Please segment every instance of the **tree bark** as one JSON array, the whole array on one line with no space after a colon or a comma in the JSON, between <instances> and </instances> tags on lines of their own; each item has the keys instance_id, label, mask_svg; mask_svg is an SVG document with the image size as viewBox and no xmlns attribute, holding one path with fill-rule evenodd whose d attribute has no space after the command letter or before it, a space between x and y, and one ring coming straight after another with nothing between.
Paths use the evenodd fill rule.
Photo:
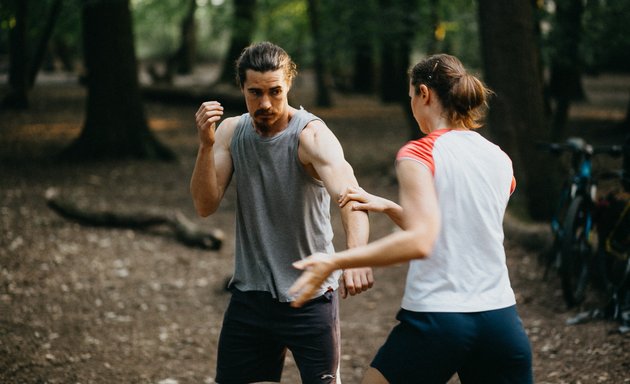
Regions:
<instances>
[{"instance_id":1,"label":"tree bark","mask_svg":"<svg viewBox=\"0 0 630 384\"><path fill-rule=\"evenodd\" d=\"M410 106L408 95L409 83L408 72L410 65L411 44L415 35L418 11L418 5L416 0L380 0L379 2L384 16L392 26L391 28L384 28L381 36L381 101L386 102L392 102L400 104L404 111L409 123L409 135L410 139L418 138L420 134L417 123L413 117Z\"/></svg>"},{"instance_id":2,"label":"tree bark","mask_svg":"<svg viewBox=\"0 0 630 384\"><path fill-rule=\"evenodd\" d=\"M253 32L256 25L255 20L256 0L234 0L234 8L235 6L232 34L228 50L224 60L223 68L219 80L221 82L235 84L235 68L234 64L240 55L243 49L250 44Z\"/></svg>"},{"instance_id":3,"label":"tree bark","mask_svg":"<svg viewBox=\"0 0 630 384\"><path fill-rule=\"evenodd\" d=\"M352 35L353 67L352 88L355 92L367 94L374 92L376 86L375 77L376 72L375 53L374 45L377 41L374 31L377 22L376 17L376 8L372 1L364 1L362 6L358 7L353 4L346 5L351 13L351 30L349 31Z\"/></svg>"},{"instance_id":4,"label":"tree bark","mask_svg":"<svg viewBox=\"0 0 630 384\"><path fill-rule=\"evenodd\" d=\"M427 47L427 53L430 55L437 53L438 49L438 41L436 37L436 31L439 26L440 22L439 7L439 0L429 0L430 13L430 23L432 26L432 33L429 39Z\"/></svg>"},{"instance_id":5,"label":"tree bark","mask_svg":"<svg viewBox=\"0 0 630 384\"><path fill-rule=\"evenodd\" d=\"M62 9L62 0L55 0L53 3L48 17L32 61L30 67L28 80L29 88L33 87L35 83L37 75L39 72L43 63L48 50L48 46L54 30L55 25Z\"/></svg>"},{"instance_id":6,"label":"tree bark","mask_svg":"<svg viewBox=\"0 0 630 384\"><path fill-rule=\"evenodd\" d=\"M196 0L188 0L188 10L181 24L181 34L179 47L170 59L168 64L171 68L167 70L172 73L176 72L180 74L188 74L192 73L194 66L196 54L196 33L195 12L197 8Z\"/></svg>"},{"instance_id":7,"label":"tree bark","mask_svg":"<svg viewBox=\"0 0 630 384\"><path fill-rule=\"evenodd\" d=\"M8 108L17 109L24 109L28 108L28 55L27 32L28 8L28 0L14 0L16 22L14 27L9 30L9 92L3 100L3 106Z\"/></svg>"},{"instance_id":8,"label":"tree bark","mask_svg":"<svg viewBox=\"0 0 630 384\"><path fill-rule=\"evenodd\" d=\"M626 108L625 116L624 120L620 123L620 130L627 132L630 132L630 100L629 98Z\"/></svg>"},{"instance_id":9,"label":"tree bark","mask_svg":"<svg viewBox=\"0 0 630 384\"><path fill-rule=\"evenodd\" d=\"M491 100L488 121L491 136L512 159L519 188L513 198L523 201L531 217L535 219L547 219L552 211L555 203L550 196L557 196L558 184L554 168L544 156L533 153L536 141L544 141L549 139L549 128L545 118L543 98L543 88L539 71L539 49L536 43L534 28L533 8L530 0L479 0L479 21L482 43L482 54L484 62L485 80L496 94Z\"/></svg>"},{"instance_id":10,"label":"tree bark","mask_svg":"<svg viewBox=\"0 0 630 384\"><path fill-rule=\"evenodd\" d=\"M571 101L584 99L585 95L581 82L581 69L580 48L582 29L582 16L585 8L581 1L567 0L556 0L555 20L552 32L552 46L551 71L549 87L550 95L555 101L555 107L553 111L553 123L552 140L560 140L566 137L566 128Z\"/></svg>"},{"instance_id":11,"label":"tree bark","mask_svg":"<svg viewBox=\"0 0 630 384\"><path fill-rule=\"evenodd\" d=\"M137 68L132 29L132 21L128 0L85 0L83 6L83 34L85 66L87 73L86 81L88 90L86 118L81 134L61 155L64 160L92 160L130 158L138 158L170 160L174 159L174 154L160 143L152 134L147 125L138 81Z\"/></svg>"},{"instance_id":12,"label":"tree bark","mask_svg":"<svg viewBox=\"0 0 630 384\"><path fill-rule=\"evenodd\" d=\"M379 0L380 8L391 27L382 29L381 37L381 99L385 102L399 102L403 99L407 101L408 79L407 73L410 63L411 41L414 37L415 25L415 15L418 11L416 0Z\"/></svg>"},{"instance_id":13,"label":"tree bark","mask_svg":"<svg viewBox=\"0 0 630 384\"><path fill-rule=\"evenodd\" d=\"M328 74L326 69L326 65L323 52L323 45L319 22L319 0L308 0L308 10L309 18L314 45L314 63L316 87L316 104L321 107L328 107L332 105L332 101L328 84Z\"/></svg>"}]
</instances>

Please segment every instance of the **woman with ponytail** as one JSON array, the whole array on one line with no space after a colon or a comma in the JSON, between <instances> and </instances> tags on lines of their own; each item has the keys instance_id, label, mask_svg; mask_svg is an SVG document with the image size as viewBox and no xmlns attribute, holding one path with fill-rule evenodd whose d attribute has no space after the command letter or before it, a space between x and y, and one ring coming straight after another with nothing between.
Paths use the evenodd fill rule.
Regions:
<instances>
[{"instance_id":1,"label":"woman with ponytail","mask_svg":"<svg viewBox=\"0 0 630 384\"><path fill-rule=\"evenodd\" d=\"M516 185L510 159L502 150L475 131L481 124L491 92L479 79L468 73L458 59L449 55L442 54L432 56L416 64L410 71L409 97L414 117L425 137L405 144L397 154L396 169L400 187L399 204L352 187L339 197L340 206L351 205L353 209L385 213L402 229L367 245L329 255L317 253L293 265L303 272L289 292L296 297L292 305L299 306L311 297L322 281L335 270L364 266L382 266L409 261L405 291L397 318L400 322L377 353L364 377L364 383L445 383L456 373L462 383L533 383L531 348L518 313L506 266L502 223L508 200Z\"/></svg>"}]
</instances>

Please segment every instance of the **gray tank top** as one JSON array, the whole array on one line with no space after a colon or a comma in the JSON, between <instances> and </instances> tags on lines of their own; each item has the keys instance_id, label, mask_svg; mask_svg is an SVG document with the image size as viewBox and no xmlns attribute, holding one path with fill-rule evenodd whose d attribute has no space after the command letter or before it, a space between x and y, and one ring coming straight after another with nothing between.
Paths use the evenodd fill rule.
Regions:
<instances>
[{"instance_id":1,"label":"gray tank top","mask_svg":"<svg viewBox=\"0 0 630 384\"><path fill-rule=\"evenodd\" d=\"M237 190L235 252L235 270L230 285L242 291L266 291L281 302L292 301L287 291L302 272L293 267L292 263L316 252L333 253L334 249L332 243L333 234L330 218L330 196L322 183L308 175L298 157L299 134L309 122L319 118L301 108L291 119L287 128L276 136L268 138L259 136L253 128L251 116L247 113L242 115L235 130L231 144L231 154L234 167L234 178ZM323 294L328 288L337 289L339 272L335 272L322 286L318 294Z\"/></svg>"}]
</instances>

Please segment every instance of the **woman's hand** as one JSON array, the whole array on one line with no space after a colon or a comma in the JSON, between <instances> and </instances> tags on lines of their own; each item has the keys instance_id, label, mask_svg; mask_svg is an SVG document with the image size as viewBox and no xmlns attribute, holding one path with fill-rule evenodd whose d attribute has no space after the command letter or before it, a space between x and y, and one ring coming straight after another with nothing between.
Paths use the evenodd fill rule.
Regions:
<instances>
[{"instance_id":1,"label":"woman's hand","mask_svg":"<svg viewBox=\"0 0 630 384\"><path fill-rule=\"evenodd\" d=\"M368 211L384 213L398 226L404 229L404 226L402 214L402 207L390 200L368 193L360 187L349 187L339 196L338 203L341 208L348 204L351 204L351 209L357 211Z\"/></svg>"},{"instance_id":2,"label":"woman's hand","mask_svg":"<svg viewBox=\"0 0 630 384\"><path fill-rule=\"evenodd\" d=\"M330 255L322 253L316 253L305 259L293 263L294 267L305 272L299 277L289 290L289 295L296 296L295 300L290 305L294 307L299 307L312 298L315 293L321 286L331 273L338 269L340 269L338 265L334 263L333 259Z\"/></svg>"},{"instance_id":3,"label":"woman's hand","mask_svg":"<svg viewBox=\"0 0 630 384\"><path fill-rule=\"evenodd\" d=\"M390 206L392 202L386 199L370 194L360 187L349 187L339 196L338 203L341 209L343 207L347 204L352 204L352 210L359 211L383 212Z\"/></svg>"}]
</instances>

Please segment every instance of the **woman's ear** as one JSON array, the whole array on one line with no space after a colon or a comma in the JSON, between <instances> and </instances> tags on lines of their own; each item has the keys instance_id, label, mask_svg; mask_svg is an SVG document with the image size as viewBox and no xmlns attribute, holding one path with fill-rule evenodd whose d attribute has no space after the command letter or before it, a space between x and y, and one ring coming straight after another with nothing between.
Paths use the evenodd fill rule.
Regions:
<instances>
[{"instance_id":1,"label":"woman's ear","mask_svg":"<svg viewBox=\"0 0 630 384\"><path fill-rule=\"evenodd\" d=\"M430 99L431 93L429 89L426 85L422 84L419 87L420 95L419 95L425 104L429 104L428 103Z\"/></svg>"}]
</instances>

